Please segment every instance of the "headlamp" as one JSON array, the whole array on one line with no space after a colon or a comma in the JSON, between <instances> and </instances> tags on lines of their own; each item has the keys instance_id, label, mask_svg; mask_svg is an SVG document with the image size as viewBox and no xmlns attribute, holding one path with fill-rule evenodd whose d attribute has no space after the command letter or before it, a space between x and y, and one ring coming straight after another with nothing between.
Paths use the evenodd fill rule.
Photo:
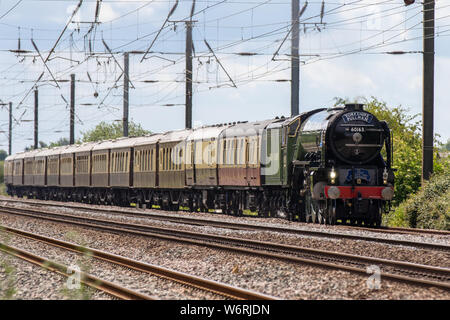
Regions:
<instances>
[{"instance_id":1,"label":"headlamp","mask_svg":"<svg viewBox=\"0 0 450 320\"><path fill-rule=\"evenodd\" d=\"M333 169L335 168L333 167L330 172L330 177L332 185L333 184L335 183L335 180L337 176L337 172Z\"/></svg>"}]
</instances>

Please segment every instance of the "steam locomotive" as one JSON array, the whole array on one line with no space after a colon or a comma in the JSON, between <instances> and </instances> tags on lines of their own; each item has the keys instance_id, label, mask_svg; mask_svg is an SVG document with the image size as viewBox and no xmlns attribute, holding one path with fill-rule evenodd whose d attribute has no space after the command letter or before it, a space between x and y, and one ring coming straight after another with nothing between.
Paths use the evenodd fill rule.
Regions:
<instances>
[{"instance_id":1,"label":"steam locomotive","mask_svg":"<svg viewBox=\"0 0 450 320\"><path fill-rule=\"evenodd\" d=\"M276 216L298 221L333 224L337 222L380 226L383 211L387 209L394 195L394 175L392 167L392 138L387 123L379 120L359 104L348 104L341 107L316 109L290 118L278 118L256 122L236 122L137 137L126 138L24 152L9 156L5 161L5 180L8 194L23 197L127 206L134 202L140 207L150 207L168 210L211 211L240 216L249 211L257 212L259 216Z\"/></svg>"}]
</instances>

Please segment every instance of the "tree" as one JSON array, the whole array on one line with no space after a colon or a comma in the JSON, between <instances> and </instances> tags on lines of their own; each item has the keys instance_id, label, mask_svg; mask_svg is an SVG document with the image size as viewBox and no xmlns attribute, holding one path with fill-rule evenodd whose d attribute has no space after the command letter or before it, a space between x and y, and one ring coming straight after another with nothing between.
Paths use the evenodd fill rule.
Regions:
<instances>
[{"instance_id":1,"label":"tree","mask_svg":"<svg viewBox=\"0 0 450 320\"><path fill-rule=\"evenodd\" d=\"M39 145L37 149L46 148L48 147L47 143L43 142L44 141L39 141ZM34 146L35 145L31 145L26 147L25 146L24 151L30 151L35 149Z\"/></svg>"},{"instance_id":2,"label":"tree","mask_svg":"<svg viewBox=\"0 0 450 320\"><path fill-rule=\"evenodd\" d=\"M447 143L446 142L443 146L443 150L450 151L450 138L449 140L448 138Z\"/></svg>"},{"instance_id":3,"label":"tree","mask_svg":"<svg viewBox=\"0 0 450 320\"><path fill-rule=\"evenodd\" d=\"M380 120L384 120L388 123L393 135L393 145L394 149L393 156L393 167L397 169L395 176L395 191L394 204L396 205L405 200L408 196L417 192L421 185L422 157L422 146L421 121L417 119L419 115L407 115L409 110L401 106L395 107L388 107L386 103L378 100L373 96L370 100L362 98L362 102L366 104L365 110L372 113ZM440 159L438 155L438 148L435 148L434 157L434 173L441 174L450 170L450 163L448 159ZM335 105L343 105L348 99L335 98ZM385 149L383 153L385 156Z\"/></svg>"},{"instance_id":4,"label":"tree","mask_svg":"<svg viewBox=\"0 0 450 320\"><path fill-rule=\"evenodd\" d=\"M82 133L81 142L85 142L98 141L118 138L123 136L123 126L122 122L114 122L110 124L102 121L93 129ZM137 124L133 122L129 122L129 136L141 136L152 133L151 132L142 128L140 124Z\"/></svg>"},{"instance_id":5,"label":"tree","mask_svg":"<svg viewBox=\"0 0 450 320\"><path fill-rule=\"evenodd\" d=\"M6 160L5 159L8 155L8 154L5 150L1 149L0 152L0 161Z\"/></svg>"},{"instance_id":6,"label":"tree","mask_svg":"<svg viewBox=\"0 0 450 320\"><path fill-rule=\"evenodd\" d=\"M51 142L49 145L50 148L61 146L69 145L69 140L67 138L63 137L61 138L55 142Z\"/></svg>"}]
</instances>

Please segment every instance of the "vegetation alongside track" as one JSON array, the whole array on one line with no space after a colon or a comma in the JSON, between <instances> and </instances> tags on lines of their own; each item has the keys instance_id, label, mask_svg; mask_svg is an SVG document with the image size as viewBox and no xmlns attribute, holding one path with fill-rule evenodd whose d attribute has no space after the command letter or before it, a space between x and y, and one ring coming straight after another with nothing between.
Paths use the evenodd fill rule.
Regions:
<instances>
[{"instance_id":1,"label":"vegetation alongside track","mask_svg":"<svg viewBox=\"0 0 450 320\"><path fill-rule=\"evenodd\" d=\"M389 226L400 226L417 228L450 230L450 171L447 171L442 174L435 174L417 193L413 194L386 217L386 221Z\"/></svg>"}]
</instances>

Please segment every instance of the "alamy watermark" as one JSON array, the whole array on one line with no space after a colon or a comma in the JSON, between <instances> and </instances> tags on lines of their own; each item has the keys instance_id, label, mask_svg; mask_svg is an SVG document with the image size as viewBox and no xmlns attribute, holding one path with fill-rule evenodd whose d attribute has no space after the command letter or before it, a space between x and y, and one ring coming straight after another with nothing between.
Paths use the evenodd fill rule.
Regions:
<instances>
[{"instance_id":1,"label":"alamy watermark","mask_svg":"<svg viewBox=\"0 0 450 320\"><path fill-rule=\"evenodd\" d=\"M371 275L369 277L366 281L367 287L372 290L379 290L381 287L381 270L379 266L375 265L371 265L366 268L366 273Z\"/></svg>"}]
</instances>

